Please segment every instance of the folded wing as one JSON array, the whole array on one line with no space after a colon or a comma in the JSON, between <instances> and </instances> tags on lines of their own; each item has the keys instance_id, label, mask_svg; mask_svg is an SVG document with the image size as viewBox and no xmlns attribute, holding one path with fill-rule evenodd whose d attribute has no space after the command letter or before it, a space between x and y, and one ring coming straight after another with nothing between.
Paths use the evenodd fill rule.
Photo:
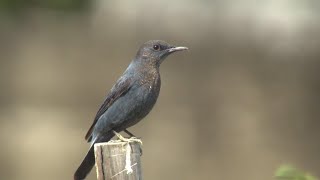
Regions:
<instances>
[{"instance_id":1,"label":"folded wing","mask_svg":"<svg viewBox=\"0 0 320 180\"><path fill-rule=\"evenodd\" d=\"M118 98L126 94L130 88L132 84L132 83L131 79L123 77L121 77L116 83L113 87L109 93L101 106L98 111L94 119L93 123L89 129L85 137L85 138L89 143L91 140L91 136L95 125L99 119L108 109Z\"/></svg>"}]
</instances>

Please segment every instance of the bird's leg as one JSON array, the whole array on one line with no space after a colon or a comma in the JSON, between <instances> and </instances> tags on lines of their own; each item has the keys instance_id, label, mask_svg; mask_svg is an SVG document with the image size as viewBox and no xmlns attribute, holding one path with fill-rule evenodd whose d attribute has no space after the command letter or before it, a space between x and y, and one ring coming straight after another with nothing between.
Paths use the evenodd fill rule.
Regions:
<instances>
[{"instance_id":1,"label":"bird's leg","mask_svg":"<svg viewBox=\"0 0 320 180\"><path fill-rule=\"evenodd\" d=\"M136 136L126 129L122 130L128 135L129 135L131 139L131 137L136 137Z\"/></svg>"},{"instance_id":2,"label":"bird's leg","mask_svg":"<svg viewBox=\"0 0 320 180\"><path fill-rule=\"evenodd\" d=\"M129 138L135 138L136 136L126 129L122 130L131 137ZM140 146L140 156L142 156L143 152L142 154L142 149Z\"/></svg>"},{"instance_id":3,"label":"bird's leg","mask_svg":"<svg viewBox=\"0 0 320 180\"><path fill-rule=\"evenodd\" d=\"M136 137L125 138L120 134L115 131L112 132L122 141L130 143L131 142L137 142L141 144L142 146L142 141L141 140L136 138Z\"/></svg>"}]
</instances>

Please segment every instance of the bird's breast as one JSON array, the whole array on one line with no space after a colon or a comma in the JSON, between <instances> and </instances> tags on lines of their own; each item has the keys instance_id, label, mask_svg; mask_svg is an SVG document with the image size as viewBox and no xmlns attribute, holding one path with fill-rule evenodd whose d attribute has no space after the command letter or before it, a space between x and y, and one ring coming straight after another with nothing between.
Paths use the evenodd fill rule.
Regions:
<instances>
[{"instance_id":1,"label":"bird's breast","mask_svg":"<svg viewBox=\"0 0 320 180\"><path fill-rule=\"evenodd\" d=\"M142 112L146 112L148 113L152 108L156 102L157 99L160 91L161 82L160 77L158 73L151 73L147 74L144 74L144 76L139 82L139 99L141 100L142 110L143 108Z\"/></svg>"},{"instance_id":2,"label":"bird's breast","mask_svg":"<svg viewBox=\"0 0 320 180\"><path fill-rule=\"evenodd\" d=\"M145 78L141 78L140 82L139 82L142 87L148 90L148 93L151 93L151 95L158 97L160 89L161 83L161 81L160 76L158 72L150 72L152 73L147 73L143 75L144 77Z\"/></svg>"}]
</instances>

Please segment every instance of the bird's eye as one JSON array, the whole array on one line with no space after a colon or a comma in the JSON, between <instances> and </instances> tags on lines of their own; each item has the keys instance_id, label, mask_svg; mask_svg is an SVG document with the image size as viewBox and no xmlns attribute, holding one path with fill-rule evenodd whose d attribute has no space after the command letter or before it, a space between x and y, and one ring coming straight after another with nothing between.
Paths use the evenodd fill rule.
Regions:
<instances>
[{"instance_id":1,"label":"bird's eye","mask_svg":"<svg viewBox=\"0 0 320 180\"><path fill-rule=\"evenodd\" d=\"M158 45L154 45L153 48L155 50L159 50L160 48L160 46Z\"/></svg>"}]
</instances>

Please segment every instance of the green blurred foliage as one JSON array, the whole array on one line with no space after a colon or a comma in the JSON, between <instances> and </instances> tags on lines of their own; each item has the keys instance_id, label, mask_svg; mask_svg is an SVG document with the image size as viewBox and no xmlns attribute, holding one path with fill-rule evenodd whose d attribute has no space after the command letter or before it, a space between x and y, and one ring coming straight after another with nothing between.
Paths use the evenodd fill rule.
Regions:
<instances>
[{"instance_id":1,"label":"green blurred foliage","mask_svg":"<svg viewBox=\"0 0 320 180\"><path fill-rule=\"evenodd\" d=\"M64 11L68 11L83 10L87 8L88 6L89 1L87 0L0 0L0 10L4 10L6 12L11 13L20 12L27 8L43 8L55 10Z\"/></svg>"},{"instance_id":2,"label":"green blurred foliage","mask_svg":"<svg viewBox=\"0 0 320 180\"><path fill-rule=\"evenodd\" d=\"M277 170L275 174L276 179L279 180L318 180L317 178L309 174L297 169L290 165L281 165Z\"/></svg>"}]
</instances>

